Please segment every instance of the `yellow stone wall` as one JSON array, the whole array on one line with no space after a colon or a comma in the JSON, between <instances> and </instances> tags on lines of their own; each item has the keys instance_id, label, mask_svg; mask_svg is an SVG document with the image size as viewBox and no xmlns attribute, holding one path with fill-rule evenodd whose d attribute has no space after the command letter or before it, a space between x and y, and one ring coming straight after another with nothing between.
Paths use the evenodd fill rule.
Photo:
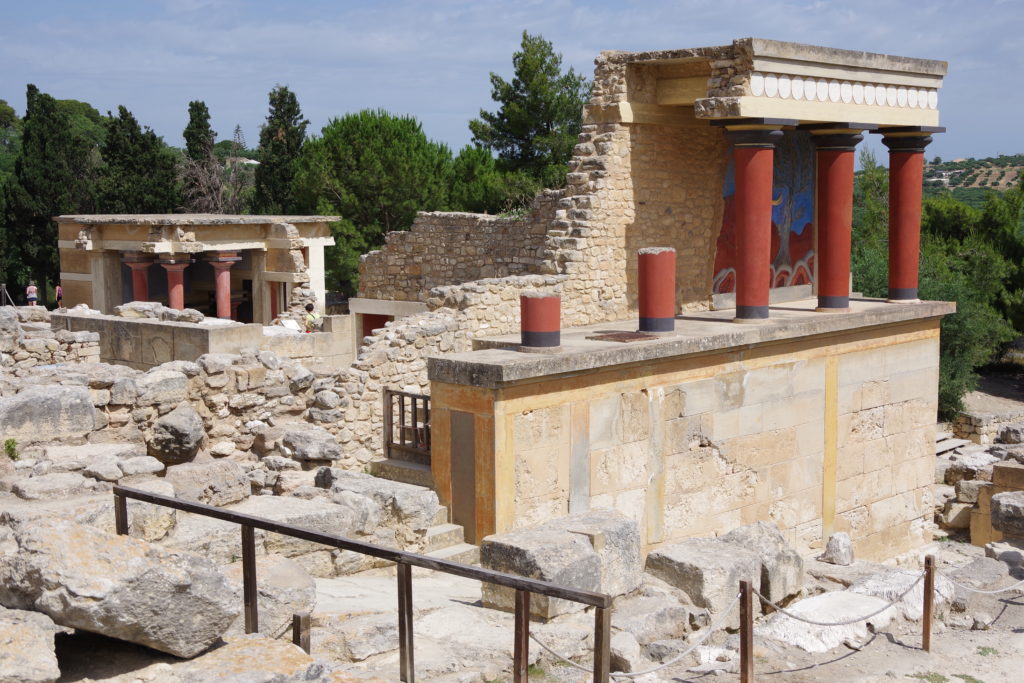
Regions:
<instances>
[{"instance_id":1,"label":"yellow stone wall","mask_svg":"<svg viewBox=\"0 0 1024 683\"><path fill-rule=\"evenodd\" d=\"M469 534L479 540L483 535L528 526L580 508L614 507L637 520L647 549L689 537L715 535L758 520L774 521L792 542L805 551L819 546L831 531L848 531L861 558L878 560L904 552L931 540L927 529L932 513L931 487L934 465L934 421L938 372L938 324L932 320L870 328L844 333L601 370L490 389L433 383L434 477L439 495L447 502L467 492L453 489L451 417L454 410L472 414L474 423L475 515Z\"/></svg>"}]
</instances>

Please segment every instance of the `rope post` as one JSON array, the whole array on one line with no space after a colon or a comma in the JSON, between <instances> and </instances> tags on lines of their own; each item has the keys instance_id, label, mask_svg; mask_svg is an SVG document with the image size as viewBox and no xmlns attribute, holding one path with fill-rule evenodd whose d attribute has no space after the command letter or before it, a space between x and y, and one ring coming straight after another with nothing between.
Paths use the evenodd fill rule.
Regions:
<instances>
[{"instance_id":1,"label":"rope post","mask_svg":"<svg viewBox=\"0 0 1024 683\"><path fill-rule=\"evenodd\" d=\"M530 594L528 590L517 589L515 595L514 646L514 656L513 679L514 683L526 683L528 679L529 631Z\"/></svg>"},{"instance_id":2,"label":"rope post","mask_svg":"<svg viewBox=\"0 0 1024 683\"><path fill-rule=\"evenodd\" d=\"M750 581L740 581L740 683L753 683L753 597Z\"/></svg>"},{"instance_id":3,"label":"rope post","mask_svg":"<svg viewBox=\"0 0 1024 683\"><path fill-rule=\"evenodd\" d=\"M925 568L923 598L924 602L923 607L923 626L922 649L930 653L934 597L935 556L931 555L925 556Z\"/></svg>"}]
</instances>

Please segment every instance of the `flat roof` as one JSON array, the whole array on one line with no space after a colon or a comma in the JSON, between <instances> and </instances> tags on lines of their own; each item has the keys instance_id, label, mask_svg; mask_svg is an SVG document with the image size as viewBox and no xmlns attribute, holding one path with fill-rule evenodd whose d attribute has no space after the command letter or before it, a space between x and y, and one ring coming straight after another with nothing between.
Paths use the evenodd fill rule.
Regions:
<instances>
[{"instance_id":1,"label":"flat roof","mask_svg":"<svg viewBox=\"0 0 1024 683\"><path fill-rule=\"evenodd\" d=\"M493 388L509 383L620 365L627 365L752 346L765 343L798 339L955 314L955 303L928 301L895 304L879 299L851 299L848 313L815 312L816 298L770 305L770 319L756 323L734 323L735 310L695 312L676 316L674 332L660 333L648 340L627 342L607 341L588 338L604 333L637 331L637 319L632 319L561 330L561 350L551 353L519 352L520 338L518 334L474 339L477 350L428 358L428 377L433 381Z\"/></svg>"}]
</instances>

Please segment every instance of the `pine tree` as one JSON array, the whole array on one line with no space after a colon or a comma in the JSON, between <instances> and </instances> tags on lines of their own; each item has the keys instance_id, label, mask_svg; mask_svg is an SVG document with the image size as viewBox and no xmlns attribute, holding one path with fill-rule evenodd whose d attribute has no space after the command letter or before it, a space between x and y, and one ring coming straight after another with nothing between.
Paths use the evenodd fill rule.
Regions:
<instances>
[{"instance_id":1,"label":"pine tree","mask_svg":"<svg viewBox=\"0 0 1024 683\"><path fill-rule=\"evenodd\" d=\"M359 256L382 243L385 232L410 228L417 212L444 209L448 203L451 157L447 146L428 140L416 118L397 116L378 110L361 112L330 120L319 138L315 137L306 142L295 166L294 188L297 210L305 213L338 214L344 219L332 226L337 245L327 253L328 276L332 285L352 293L355 289Z\"/></svg>"},{"instance_id":2,"label":"pine tree","mask_svg":"<svg viewBox=\"0 0 1024 683\"><path fill-rule=\"evenodd\" d=\"M118 117L108 113L105 142L100 150L105 164L100 173L97 194L100 211L106 213L170 213L179 205L180 197L177 187L175 155L150 128L142 129L132 114L123 106L118 107Z\"/></svg>"},{"instance_id":3,"label":"pine tree","mask_svg":"<svg viewBox=\"0 0 1024 683\"><path fill-rule=\"evenodd\" d=\"M56 100L30 84L27 88L26 114L22 123L21 149L15 164L13 178L8 181L5 192L8 217L6 248L15 252L8 257L18 264L20 272L30 271L45 297L46 284L55 284L58 276L57 226L51 217L93 210L93 144L71 129L71 119L66 109Z\"/></svg>"},{"instance_id":4,"label":"pine tree","mask_svg":"<svg viewBox=\"0 0 1024 683\"><path fill-rule=\"evenodd\" d=\"M563 74L561 55L555 53L551 44L540 36L532 36L524 30L520 51L513 54L514 76L511 84L495 73L491 72L492 99L500 105L496 112L480 111L480 118L469 122L474 142L497 153L503 171L524 171L548 187L561 186L564 182L565 166L570 158L582 125L582 111L591 91L587 79L570 69Z\"/></svg>"},{"instance_id":5,"label":"pine tree","mask_svg":"<svg viewBox=\"0 0 1024 683\"><path fill-rule=\"evenodd\" d=\"M296 96L285 86L277 85L269 94L269 113L260 134L258 159L260 163L255 172L255 185L254 208L259 212L271 214L282 214L293 211L294 200L292 190L295 161L299 156L305 137L306 128L309 122L303 118Z\"/></svg>"}]
</instances>

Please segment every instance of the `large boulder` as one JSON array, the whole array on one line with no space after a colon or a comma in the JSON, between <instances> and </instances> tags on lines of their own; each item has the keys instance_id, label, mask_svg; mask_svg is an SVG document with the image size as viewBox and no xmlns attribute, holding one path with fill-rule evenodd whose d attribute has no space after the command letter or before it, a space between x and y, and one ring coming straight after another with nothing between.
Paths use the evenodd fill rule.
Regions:
<instances>
[{"instance_id":1,"label":"large boulder","mask_svg":"<svg viewBox=\"0 0 1024 683\"><path fill-rule=\"evenodd\" d=\"M156 420L148 437L147 445L151 456L166 464L175 464L189 461L195 456L205 436L203 420L189 403L182 403L173 410Z\"/></svg>"},{"instance_id":2,"label":"large boulder","mask_svg":"<svg viewBox=\"0 0 1024 683\"><path fill-rule=\"evenodd\" d=\"M706 608L713 615L719 615L728 609L739 591L739 581L744 580L750 581L753 586L760 586L762 562L757 552L719 539L698 538L683 541L677 544L662 547L648 554L646 566L648 572L685 592L695 606ZM734 626L738 623L738 610L733 609L729 617L728 624Z\"/></svg>"},{"instance_id":3,"label":"large boulder","mask_svg":"<svg viewBox=\"0 0 1024 683\"><path fill-rule=\"evenodd\" d=\"M764 623L755 627L755 638L768 638L792 645L813 653L827 652L845 643L849 643L851 647L858 647L870 638L869 629L876 632L888 625L897 614L896 607L889 607L867 620L855 620L861 616L868 615L885 607L887 600L878 597L844 591L833 591L801 600L786 609L789 613L814 621L833 623L853 621L840 626L817 626L788 616L780 612L770 615Z\"/></svg>"},{"instance_id":4,"label":"large boulder","mask_svg":"<svg viewBox=\"0 0 1024 683\"><path fill-rule=\"evenodd\" d=\"M640 585L643 569L639 528L636 521L613 509L594 509L557 518L544 524L546 528L561 529L569 533L582 535L590 541L601 562L601 572L600 591L615 596L632 592Z\"/></svg>"},{"instance_id":5,"label":"large boulder","mask_svg":"<svg viewBox=\"0 0 1024 683\"><path fill-rule=\"evenodd\" d=\"M95 485L94 481L75 472L63 472L36 476L20 480L14 483L12 490L18 497L28 500L51 499L83 494L91 492Z\"/></svg>"},{"instance_id":6,"label":"large boulder","mask_svg":"<svg viewBox=\"0 0 1024 683\"><path fill-rule=\"evenodd\" d=\"M1017 536L1024 537L1024 491L1002 492L993 496L991 502L991 513L992 527L1010 536Z\"/></svg>"},{"instance_id":7,"label":"large boulder","mask_svg":"<svg viewBox=\"0 0 1024 683\"><path fill-rule=\"evenodd\" d=\"M54 519L21 519L9 513L0 514L0 604L15 609L29 609L44 613L60 625L86 630L149 647L181 657L194 657L215 643L239 614L240 608L223 573L208 559L187 553L169 551L138 539L110 534L91 527Z\"/></svg>"},{"instance_id":8,"label":"large boulder","mask_svg":"<svg viewBox=\"0 0 1024 683\"><path fill-rule=\"evenodd\" d=\"M220 460L206 463L186 463L168 467L164 478L173 485L177 497L187 500L217 506L222 506L241 501L250 496L251 488L247 474L238 463L227 460Z\"/></svg>"},{"instance_id":9,"label":"large boulder","mask_svg":"<svg viewBox=\"0 0 1024 683\"><path fill-rule=\"evenodd\" d=\"M68 630L58 626L47 616L37 612L18 610L10 610L0 606L0 683L52 683L61 676L55 651L54 635Z\"/></svg>"},{"instance_id":10,"label":"large boulder","mask_svg":"<svg viewBox=\"0 0 1024 683\"><path fill-rule=\"evenodd\" d=\"M363 473L344 470L338 468L322 467L317 470L314 481L316 486L329 490L337 502L344 503L344 492L355 493L371 499L381 507L385 521L393 522L404 525L415 531L422 531L433 525L440 507L436 493L429 488L390 480Z\"/></svg>"},{"instance_id":11,"label":"large boulder","mask_svg":"<svg viewBox=\"0 0 1024 683\"><path fill-rule=\"evenodd\" d=\"M19 342L23 339L24 335L18 320L17 312L12 308L7 306L0 306L0 353L12 353L18 349Z\"/></svg>"},{"instance_id":12,"label":"large boulder","mask_svg":"<svg viewBox=\"0 0 1024 683\"><path fill-rule=\"evenodd\" d=\"M300 428L287 429L283 434L279 447L283 455L301 461L339 460L343 455L341 447L333 436L326 430L320 427L308 425L304 425Z\"/></svg>"},{"instance_id":13,"label":"large boulder","mask_svg":"<svg viewBox=\"0 0 1024 683\"><path fill-rule=\"evenodd\" d=\"M312 612L316 599L316 586L313 577L297 562L279 555L259 555L256 560L256 574L258 578L258 590L257 597L259 632L273 637L279 637L290 630L294 613ZM242 563L238 562L222 567L239 604L242 603L243 572ZM244 633L244 617L240 616L228 630L229 635Z\"/></svg>"},{"instance_id":14,"label":"large boulder","mask_svg":"<svg viewBox=\"0 0 1024 683\"><path fill-rule=\"evenodd\" d=\"M856 581L849 588L850 592L877 597L889 602L896 601L894 607L907 620L918 621L922 618L924 598L924 580L916 581L922 572L897 569L893 569L873 574ZM951 581L941 574L935 576L935 595L933 601L933 607L936 615L941 619L948 612L950 601L954 595L955 589Z\"/></svg>"},{"instance_id":15,"label":"large boulder","mask_svg":"<svg viewBox=\"0 0 1024 683\"><path fill-rule=\"evenodd\" d=\"M189 662L166 666L166 670L159 673L159 679L172 683L208 683L213 680L222 683L284 683L288 681L336 681L340 683L357 680L343 675L330 676L329 668L319 663L297 646L284 640L271 639L261 634L254 634L231 638L227 644Z\"/></svg>"},{"instance_id":16,"label":"large boulder","mask_svg":"<svg viewBox=\"0 0 1024 683\"><path fill-rule=\"evenodd\" d=\"M481 563L484 568L552 582L561 585L589 591L600 591L601 563L589 540L584 536L550 528L536 528L486 536L480 545ZM530 599L530 611L532 615L544 619L586 608L583 604L533 593ZM509 611L514 607L514 590L483 581L482 586L482 599L484 606Z\"/></svg>"},{"instance_id":17,"label":"large boulder","mask_svg":"<svg viewBox=\"0 0 1024 683\"><path fill-rule=\"evenodd\" d=\"M772 523L762 521L754 524L739 527L722 536L721 540L755 552L761 559L761 577L759 589L762 594L776 604L783 604L800 593L803 586L803 559L797 551L789 546L778 528Z\"/></svg>"},{"instance_id":18,"label":"large boulder","mask_svg":"<svg viewBox=\"0 0 1024 683\"><path fill-rule=\"evenodd\" d=\"M4 439L12 438L20 442L29 442L81 436L92 431L95 425L95 412L89 388L83 386L32 386L12 396L0 398L0 422L2 426Z\"/></svg>"}]
</instances>

